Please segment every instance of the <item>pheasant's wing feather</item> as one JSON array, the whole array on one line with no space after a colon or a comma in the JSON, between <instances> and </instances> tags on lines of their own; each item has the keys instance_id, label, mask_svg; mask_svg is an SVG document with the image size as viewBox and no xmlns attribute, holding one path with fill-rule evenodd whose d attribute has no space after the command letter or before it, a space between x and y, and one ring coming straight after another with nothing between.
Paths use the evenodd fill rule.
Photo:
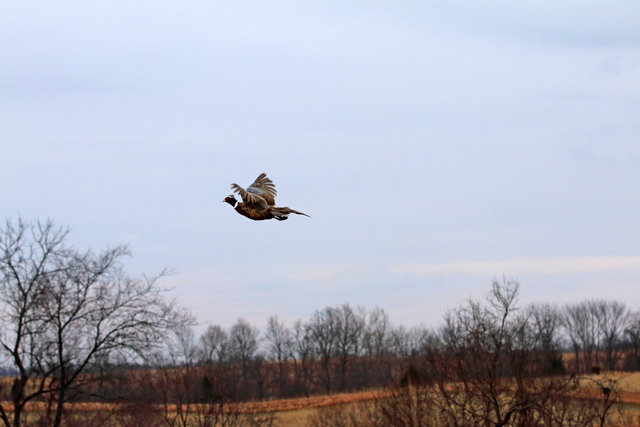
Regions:
<instances>
[{"instance_id":1,"label":"pheasant's wing feather","mask_svg":"<svg viewBox=\"0 0 640 427\"><path fill-rule=\"evenodd\" d=\"M259 206L266 207L268 202L260 195L253 192L248 191L238 185L234 183L230 185L234 192L240 195L242 199L244 204L249 205Z\"/></svg>"},{"instance_id":2,"label":"pheasant's wing feather","mask_svg":"<svg viewBox=\"0 0 640 427\"><path fill-rule=\"evenodd\" d=\"M268 205L275 206L275 197L277 193L275 188L275 184L266 176L266 173L261 173L252 184L248 187L246 191L252 195L256 195L260 197L266 201Z\"/></svg>"}]
</instances>

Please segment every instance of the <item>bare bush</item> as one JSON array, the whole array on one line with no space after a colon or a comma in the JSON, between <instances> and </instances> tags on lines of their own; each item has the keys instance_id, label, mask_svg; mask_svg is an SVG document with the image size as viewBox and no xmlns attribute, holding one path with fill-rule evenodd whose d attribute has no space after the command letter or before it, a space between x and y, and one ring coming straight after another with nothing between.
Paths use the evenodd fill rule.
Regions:
<instances>
[{"instance_id":1,"label":"bare bush","mask_svg":"<svg viewBox=\"0 0 640 427\"><path fill-rule=\"evenodd\" d=\"M66 245L67 230L56 226L50 221L43 223L27 223L20 219L15 225L9 220L0 232L0 320L3 326L0 336L0 353L18 372L11 389L13 420L9 419L7 409L0 403L0 417L6 426L21 424L25 404L35 399L48 399L47 412L48 422L54 426L60 425L65 413L65 403L82 396L86 387L99 379L102 366L114 357L134 359L158 346L171 327L190 322L190 317L176 309L175 303L165 300L164 291L155 284L162 274L152 278L132 279L123 270L121 259L130 253L125 246L117 246L97 254L90 251L83 252Z\"/></svg>"}]
</instances>

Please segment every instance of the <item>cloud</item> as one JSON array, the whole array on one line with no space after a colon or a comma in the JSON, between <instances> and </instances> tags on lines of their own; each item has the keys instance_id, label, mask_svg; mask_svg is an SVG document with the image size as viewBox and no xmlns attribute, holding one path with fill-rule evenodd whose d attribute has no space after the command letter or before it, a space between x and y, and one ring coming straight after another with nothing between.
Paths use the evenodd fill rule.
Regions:
<instances>
[{"instance_id":1,"label":"cloud","mask_svg":"<svg viewBox=\"0 0 640 427\"><path fill-rule=\"evenodd\" d=\"M486 277L494 275L499 271L507 275L541 275L582 273L632 269L640 272L640 256L633 256L576 257L546 258L525 258L497 261L475 262L447 263L431 264L425 263L419 264L397 265L390 268L391 272L397 274L407 274L419 276L445 275L462 274L477 275Z\"/></svg>"},{"instance_id":2,"label":"cloud","mask_svg":"<svg viewBox=\"0 0 640 427\"><path fill-rule=\"evenodd\" d=\"M418 3L367 2L367 8L332 2L302 7L294 2L239 7L234 4L126 2L104 4L62 1L37 9L11 1L0 4L1 55L11 59L0 71L3 154L0 177L11 184L0 189L0 203L7 213L20 212L30 217L51 217L72 227L82 245L99 248L124 239L131 241L134 257L128 263L134 271L154 272L167 265L177 273L164 281L203 321L227 324L240 316L260 325L271 313L290 318L307 317L317 308L344 303L384 306L401 323L437 320L441 308L470 296L482 296L494 275L517 276L532 299L569 301L606 292L638 303L639 256L613 257L605 255L638 253L640 193L633 191L638 171L638 57L637 0L545 2L428 2ZM281 190L278 202L305 211L314 218L255 224L220 203L234 180L244 186L265 169Z\"/></svg>"}]
</instances>

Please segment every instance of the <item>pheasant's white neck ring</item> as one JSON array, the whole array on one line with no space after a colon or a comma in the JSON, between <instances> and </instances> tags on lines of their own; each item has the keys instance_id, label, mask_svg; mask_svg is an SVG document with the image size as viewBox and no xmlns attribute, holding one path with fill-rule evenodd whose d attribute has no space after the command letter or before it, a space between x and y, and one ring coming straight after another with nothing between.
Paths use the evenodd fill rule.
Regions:
<instances>
[{"instance_id":1,"label":"pheasant's white neck ring","mask_svg":"<svg viewBox=\"0 0 640 427\"><path fill-rule=\"evenodd\" d=\"M233 207L236 208L238 207L239 203L237 200L235 204Z\"/></svg>"}]
</instances>

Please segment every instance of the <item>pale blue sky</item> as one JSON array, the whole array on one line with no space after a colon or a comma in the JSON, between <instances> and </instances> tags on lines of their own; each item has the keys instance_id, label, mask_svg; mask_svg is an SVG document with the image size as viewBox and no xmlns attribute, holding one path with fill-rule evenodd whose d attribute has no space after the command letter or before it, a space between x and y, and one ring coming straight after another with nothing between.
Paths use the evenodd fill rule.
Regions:
<instances>
[{"instance_id":1,"label":"pale blue sky","mask_svg":"<svg viewBox=\"0 0 640 427\"><path fill-rule=\"evenodd\" d=\"M240 316L260 326L273 313L288 321L310 316L314 310L343 303L384 308L396 324L437 323L444 311L468 297L484 297L493 276L517 277L522 284L522 301L568 302L591 297L617 298L640 308L640 1L333 2L69 2L4 2L0 4L0 143L0 209L3 217L48 218L71 227L73 243L98 249L117 243L130 243L134 256L127 264L132 272L155 272L166 266L176 273L163 281L203 323L230 325ZM309 213L313 218L293 217L285 222L251 222L221 202L233 181L246 186L263 170L277 183L278 203Z\"/></svg>"}]
</instances>

